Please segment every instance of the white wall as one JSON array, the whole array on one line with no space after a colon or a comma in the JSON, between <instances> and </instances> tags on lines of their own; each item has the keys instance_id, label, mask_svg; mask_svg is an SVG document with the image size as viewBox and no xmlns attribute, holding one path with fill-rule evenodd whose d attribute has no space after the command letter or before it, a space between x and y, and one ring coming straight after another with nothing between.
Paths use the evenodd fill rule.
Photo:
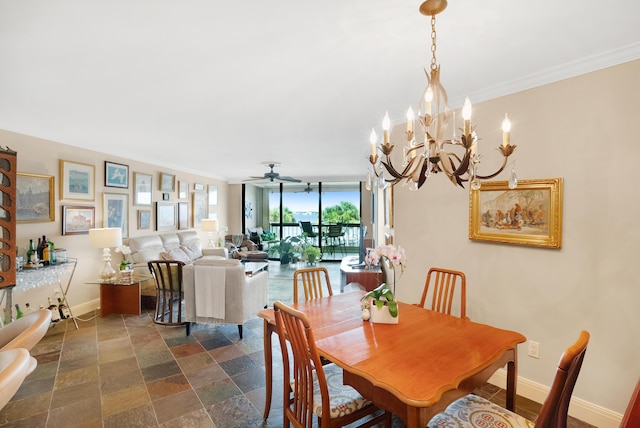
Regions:
<instances>
[{"instance_id":1,"label":"white wall","mask_svg":"<svg viewBox=\"0 0 640 428\"><path fill-rule=\"evenodd\" d=\"M99 297L98 286L87 284L87 281L95 280L98 271L102 264L102 250L89 247L88 235L62 235L61 211L63 205L95 206L95 227L103 227L103 192L129 194L128 229L130 237L155 233L155 206L133 206L133 190L132 183L134 171L153 175L153 202L162 201L162 193L159 189L159 173L164 172L175 174L177 180L189 181L189 198L179 200L177 191L170 194L170 202L189 202L191 207L194 183L205 184L205 191L208 185L216 185L218 189L218 205L214 208L222 226L228 223L227 203L228 191L228 183L218 180L183 172L178 169L162 167L84 149L20 134L0 129L0 146L6 146L17 151L18 172L22 172L54 176L55 182L55 222L27 223L17 225L17 243L19 248L26 247L30 238L36 239L44 235L55 243L56 248L65 248L68 252L68 256L78 258L78 265L69 292L68 299L72 308L77 307L81 310L87 308L87 303L92 303L95 308ZM60 201L60 181L59 164L61 159L69 161L95 165L95 201ZM104 187L104 160L129 165L129 189ZM41 289L24 293L18 290L13 293L14 302L20 304L24 309L24 303L28 301L36 308L54 294L53 287L42 287ZM138 209L150 209L152 214L152 224L150 230L137 230L137 213ZM122 255L112 253L112 264L115 268ZM206 242L206 234L202 233L202 239ZM74 314L79 315L77 309Z\"/></svg>"},{"instance_id":2,"label":"white wall","mask_svg":"<svg viewBox=\"0 0 640 428\"><path fill-rule=\"evenodd\" d=\"M398 297L407 302L418 302L429 266L440 266L464 271L467 276L467 311L472 320L520 332L530 339L540 343L540 360L527 357L526 344L519 346L519 376L544 385L550 386L561 353L585 328L592 335L582 370L573 396L622 414L640 373L640 284L635 264L640 254L640 193L638 186L640 91L640 60L475 105L473 121L480 136L481 173L493 170L500 155L494 150L501 142L500 125L506 111L512 122L512 143L518 146L515 154L517 175L521 179L564 177L563 248L556 250L470 241L468 237L469 191L454 187L444 176L432 176L417 194L399 186L395 190L395 243L406 248L409 266L397 283ZM396 144L402 144L404 125L394 128L392 138ZM509 175L505 172L495 179L506 180Z\"/></svg>"}]
</instances>

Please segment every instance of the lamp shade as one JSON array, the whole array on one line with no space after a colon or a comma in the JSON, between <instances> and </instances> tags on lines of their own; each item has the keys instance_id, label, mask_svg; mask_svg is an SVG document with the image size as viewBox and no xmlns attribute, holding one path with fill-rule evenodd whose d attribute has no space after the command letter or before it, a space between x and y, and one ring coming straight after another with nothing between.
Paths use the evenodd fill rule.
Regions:
<instances>
[{"instance_id":1,"label":"lamp shade","mask_svg":"<svg viewBox=\"0 0 640 428\"><path fill-rule=\"evenodd\" d=\"M204 219L202 220L201 221L201 230L206 231L215 232L213 231L218 231L218 220L214 219Z\"/></svg>"},{"instance_id":2,"label":"lamp shade","mask_svg":"<svg viewBox=\"0 0 640 428\"><path fill-rule=\"evenodd\" d=\"M95 228L89 230L89 241L91 246L95 248L104 248L117 247L122 245L122 230L119 228Z\"/></svg>"}]
</instances>

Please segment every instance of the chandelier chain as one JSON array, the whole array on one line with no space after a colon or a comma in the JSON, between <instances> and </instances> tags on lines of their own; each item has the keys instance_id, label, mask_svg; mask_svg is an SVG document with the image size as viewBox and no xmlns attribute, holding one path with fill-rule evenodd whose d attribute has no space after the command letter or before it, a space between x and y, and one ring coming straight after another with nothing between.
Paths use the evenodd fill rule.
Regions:
<instances>
[{"instance_id":1,"label":"chandelier chain","mask_svg":"<svg viewBox=\"0 0 640 428\"><path fill-rule=\"evenodd\" d=\"M436 26L435 28L436 20L435 15L432 15L431 20L431 49L432 55L431 64L430 66L432 71L437 69L436 50Z\"/></svg>"}]
</instances>

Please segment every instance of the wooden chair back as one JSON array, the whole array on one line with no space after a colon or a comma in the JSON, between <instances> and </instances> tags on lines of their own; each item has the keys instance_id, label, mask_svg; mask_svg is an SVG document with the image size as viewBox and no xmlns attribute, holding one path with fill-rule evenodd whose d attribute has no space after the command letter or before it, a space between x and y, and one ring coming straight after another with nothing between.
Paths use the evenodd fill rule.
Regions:
<instances>
[{"instance_id":1,"label":"wooden chair back","mask_svg":"<svg viewBox=\"0 0 640 428\"><path fill-rule=\"evenodd\" d=\"M550 391L545 400L538 416L535 422L535 427L540 428L566 428L568 409L572 393L583 362L584 357L590 336L587 331L582 331L575 343L565 350L560 360Z\"/></svg>"},{"instance_id":2,"label":"wooden chair back","mask_svg":"<svg viewBox=\"0 0 640 428\"><path fill-rule=\"evenodd\" d=\"M333 295L332 288L330 282L328 270L323 267L315 267L311 268L298 269L294 272L293 299L294 304L298 302L299 289L301 284L304 291L305 300L309 300L319 298L324 296L324 288L330 297Z\"/></svg>"},{"instance_id":3,"label":"wooden chair back","mask_svg":"<svg viewBox=\"0 0 640 428\"><path fill-rule=\"evenodd\" d=\"M460 287L460 318L466 318L466 278L464 272L435 267L429 269L420 303L419 306L449 315L451 315L452 306L456 289L459 283ZM425 306L427 303L427 298L432 282L433 286L431 297L430 307Z\"/></svg>"},{"instance_id":4,"label":"wooden chair back","mask_svg":"<svg viewBox=\"0 0 640 428\"><path fill-rule=\"evenodd\" d=\"M314 335L309 322L305 314L276 301L274 307L276 326L282 351L285 383L289 380L293 381L293 393L291 397L289 388L284 387L284 403L290 403L284 407L285 426L289 426L288 421L297 427L312 427L314 418L314 370L320 387L323 409L329 409L329 397L326 379L315 343ZM287 340L293 357L294 362L290 363Z\"/></svg>"},{"instance_id":5,"label":"wooden chair back","mask_svg":"<svg viewBox=\"0 0 640 428\"><path fill-rule=\"evenodd\" d=\"M640 427L640 380L639 380L631 397L627 408L622 421L620 428L635 428Z\"/></svg>"},{"instance_id":6,"label":"wooden chair back","mask_svg":"<svg viewBox=\"0 0 640 428\"><path fill-rule=\"evenodd\" d=\"M154 260L148 262L148 267L155 281L156 287L156 305L153 323L169 326L185 325L187 328L187 335L190 335L190 323L184 320L183 307L182 303L183 295L183 272L184 262L173 260Z\"/></svg>"}]
</instances>

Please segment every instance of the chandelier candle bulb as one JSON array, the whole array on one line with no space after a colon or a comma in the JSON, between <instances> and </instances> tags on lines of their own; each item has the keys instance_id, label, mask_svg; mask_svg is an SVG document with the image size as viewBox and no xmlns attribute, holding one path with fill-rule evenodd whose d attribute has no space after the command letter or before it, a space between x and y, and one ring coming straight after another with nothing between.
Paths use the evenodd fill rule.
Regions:
<instances>
[{"instance_id":1,"label":"chandelier candle bulb","mask_svg":"<svg viewBox=\"0 0 640 428\"><path fill-rule=\"evenodd\" d=\"M425 100L425 115L431 115L431 105L433 98L433 91L430 85L429 85L426 90L424 98Z\"/></svg>"},{"instance_id":2,"label":"chandelier candle bulb","mask_svg":"<svg viewBox=\"0 0 640 428\"><path fill-rule=\"evenodd\" d=\"M503 146L505 147L509 145L510 143L510 135L511 123L508 118L507 114L505 114L505 117L502 124L503 136Z\"/></svg>"},{"instance_id":3,"label":"chandelier candle bulb","mask_svg":"<svg viewBox=\"0 0 640 428\"><path fill-rule=\"evenodd\" d=\"M469 98L467 97L464 104L462 111L462 115L464 120L464 133L465 135L469 135L470 131L470 122L472 111L472 106Z\"/></svg>"},{"instance_id":4,"label":"chandelier candle bulb","mask_svg":"<svg viewBox=\"0 0 640 428\"><path fill-rule=\"evenodd\" d=\"M371 157L374 158L375 158L376 152L377 134L376 136L375 130L372 129L372 131L370 135L371 153Z\"/></svg>"},{"instance_id":5,"label":"chandelier candle bulb","mask_svg":"<svg viewBox=\"0 0 640 428\"><path fill-rule=\"evenodd\" d=\"M389 143L389 139L390 119L388 113L389 112L386 112L382 122L383 131L384 135L384 144L388 144Z\"/></svg>"},{"instance_id":6,"label":"chandelier candle bulb","mask_svg":"<svg viewBox=\"0 0 640 428\"><path fill-rule=\"evenodd\" d=\"M413 133L414 111L413 113L413 111L411 106L410 106L407 112L407 133Z\"/></svg>"}]
</instances>

